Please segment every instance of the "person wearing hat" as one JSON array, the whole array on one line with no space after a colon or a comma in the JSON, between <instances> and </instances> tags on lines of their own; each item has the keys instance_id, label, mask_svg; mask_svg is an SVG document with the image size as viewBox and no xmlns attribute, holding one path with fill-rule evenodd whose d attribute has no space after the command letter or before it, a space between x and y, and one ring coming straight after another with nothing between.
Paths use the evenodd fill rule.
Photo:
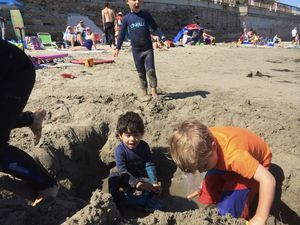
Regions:
<instances>
[{"instance_id":1,"label":"person wearing hat","mask_svg":"<svg viewBox=\"0 0 300 225\"><path fill-rule=\"evenodd\" d=\"M121 29L123 17L123 13L122 12L118 12L116 17L115 20L115 36L116 40L117 40Z\"/></svg>"},{"instance_id":2,"label":"person wearing hat","mask_svg":"<svg viewBox=\"0 0 300 225\"><path fill-rule=\"evenodd\" d=\"M93 47L96 51L97 50L96 46L96 42L95 37L93 33L91 28L90 27L86 27L85 32L85 40L83 41L83 45L81 46L72 47L70 50L75 51L88 51L92 50Z\"/></svg>"},{"instance_id":3,"label":"person wearing hat","mask_svg":"<svg viewBox=\"0 0 300 225\"><path fill-rule=\"evenodd\" d=\"M79 24L76 25L75 30L77 38L77 41L81 44L79 45L83 46L83 42L86 28L85 29L84 21L81 19L80 18Z\"/></svg>"},{"instance_id":4,"label":"person wearing hat","mask_svg":"<svg viewBox=\"0 0 300 225\"><path fill-rule=\"evenodd\" d=\"M75 46L81 45L80 44L76 39L76 35L72 30L71 26L67 26L67 27L64 33L63 38L64 46L66 47L71 46L73 48Z\"/></svg>"}]
</instances>

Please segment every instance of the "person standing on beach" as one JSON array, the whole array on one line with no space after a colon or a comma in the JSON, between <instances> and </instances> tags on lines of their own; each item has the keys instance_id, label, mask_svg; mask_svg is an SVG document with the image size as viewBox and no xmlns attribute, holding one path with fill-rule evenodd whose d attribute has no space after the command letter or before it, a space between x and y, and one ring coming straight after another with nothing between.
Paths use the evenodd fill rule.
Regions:
<instances>
[{"instance_id":1,"label":"person standing on beach","mask_svg":"<svg viewBox=\"0 0 300 225\"><path fill-rule=\"evenodd\" d=\"M295 28L291 31L292 39L292 44L297 44L298 34L297 27L293 27Z\"/></svg>"},{"instance_id":2,"label":"person standing on beach","mask_svg":"<svg viewBox=\"0 0 300 225\"><path fill-rule=\"evenodd\" d=\"M30 155L18 148L9 144L9 138L11 130L18 127L22 127L29 126L35 135L35 144L37 143L41 135L41 130L42 122L46 114L44 110L40 109L35 112L22 112L26 105L35 81L35 69L29 57L21 50L15 46L5 41L0 40L0 52L5 54L0 54L0 66L1 70L0 77L0 159L0 171L11 175L29 183L38 193L36 199L33 204L34 205L49 197L55 198L58 192L59 187L57 182L45 169L38 165Z\"/></svg>"},{"instance_id":3,"label":"person standing on beach","mask_svg":"<svg viewBox=\"0 0 300 225\"><path fill-rule=\"evenodd\" d=\"M102 11L102 19L103 27L105 34L107 44L110 45L110 48L113 44L115 47L115 29L114 31L115 16L114 12L111 8L110 4L107 1L105 4L105 7Z\"/></svg>"},{"instance_id":4,"label":"person standing on beach","mask_svg":"<svg viewBox=\"0 0 300 225\"><path fill-rule=\"evenodd\" d=\"M117 46L113 56L117 57L125 37L127 31L131 40L132 50L134 62L137 70L140 81L141 87L141 101L149 101L150 99L147 93L148 85L146 76L148 76L149 82L151 89L151 93L153 98L157 98L157 80L155 68L154 61L153 47L151 37L150 28L154 31L167 46L166 39L159 28L157 24L153 18L150 13L141 10L143 4L143 0L126 0L131 12L124 17L119 37L117 42Z\"/></svg>"}]
</instances>

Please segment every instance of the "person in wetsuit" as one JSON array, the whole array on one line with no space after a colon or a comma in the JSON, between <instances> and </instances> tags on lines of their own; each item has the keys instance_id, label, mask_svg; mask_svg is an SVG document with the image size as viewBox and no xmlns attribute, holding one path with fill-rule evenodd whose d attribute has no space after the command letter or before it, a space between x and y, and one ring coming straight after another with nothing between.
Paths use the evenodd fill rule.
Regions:
<instances>
[{"instance_id":1,"label":"person in wetsuit","mask_svg":"<svg viewBox=\"0 0 300 225\"><path fill-rule=\"evenodd\" d=\"M127 0L127 3L131 11L131 12L124 17L119 37L118 38L116 49L113 56L117 57L122 45L127 32L128 30L129 37L131 41L133 57L140 81L141 86L141 90L142 100L146 101L150 100L147 94L148 84L146 76L148 76L149 82L151 89L151 93L153 98L157 98L157 78L155 68L154 60L153 47L151 37L151 30L160 37L160 39L166 43L166 39L159 28L157 24L153 18L150 13L141 10L143 2L142 0Z\"/></svg>"},{"instance_id":2,"label":"person in wetsuit","mask_svg":"<svg viewBox=\"0 0 300 225\"><path fill-rule=\"evenodd\" d=\"M40 136L40 131L35 123L35 117L40 120L44 118L45 111L41 111L36 114L29 112L23 112L23 110L26 105L34 84L36 75L34 66L31 60L25 53L15 46L5 41L0 40L0 66L1 70L0 77L0 159L0 171L11 175L29 183L37 192L37 197L33 205L48 197L56 197L58 190L58 185L56 180L28 154L20 149L9 144L10 131L15 128L27 126L31 128L35 135ZM36 122L41 125L41 121L40 121Z\"/></svg>"}]
</instances>

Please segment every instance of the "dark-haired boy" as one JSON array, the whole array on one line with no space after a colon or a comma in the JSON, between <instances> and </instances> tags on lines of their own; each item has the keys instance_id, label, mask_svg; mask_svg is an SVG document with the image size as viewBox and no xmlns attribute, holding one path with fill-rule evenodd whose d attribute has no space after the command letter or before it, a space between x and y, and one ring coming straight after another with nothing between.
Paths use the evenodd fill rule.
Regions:
<instances>
[{"instance_id":1,"label":"dark-haired boy","mask_svg":"<svg viewBox=\"0 0 300 225\"><path fill-rule=\"evenodd\" d=\"M153 162L149 145L141 139L144 133L144 124L142 118L137 113L131 112L127 112L119 117L117 125L117 136L121 141L115 151L115 156L117 172L111 173L108 181L109 185L109 190L118 208L122 202L126 204L144 207L145 211L163 210L163 205L157 201L153 201L152 196L156 193L160 191L160 187L157 181L155 166ZM135 190L143 191L141 195L134 195ZM120 192L120 188L122 188L124 192Z\"/></svg>"}]
</instances>

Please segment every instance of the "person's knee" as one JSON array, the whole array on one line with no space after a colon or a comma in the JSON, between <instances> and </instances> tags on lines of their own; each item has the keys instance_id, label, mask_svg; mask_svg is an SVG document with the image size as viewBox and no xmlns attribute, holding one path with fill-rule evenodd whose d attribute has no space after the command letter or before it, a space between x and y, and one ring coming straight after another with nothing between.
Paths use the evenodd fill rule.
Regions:
<instances>
[{"instance_id":1,"label":"person's knee","mask_svg":"<svg viewBox=\"0 0 300 225\"><path fill-rule=\"evenodd\" d=\"M147 71L148 79L149 79L149 83L151 88L156 88L157 86L157 79L155 69L151 69Z\"/></svg>"}]
</instances>

